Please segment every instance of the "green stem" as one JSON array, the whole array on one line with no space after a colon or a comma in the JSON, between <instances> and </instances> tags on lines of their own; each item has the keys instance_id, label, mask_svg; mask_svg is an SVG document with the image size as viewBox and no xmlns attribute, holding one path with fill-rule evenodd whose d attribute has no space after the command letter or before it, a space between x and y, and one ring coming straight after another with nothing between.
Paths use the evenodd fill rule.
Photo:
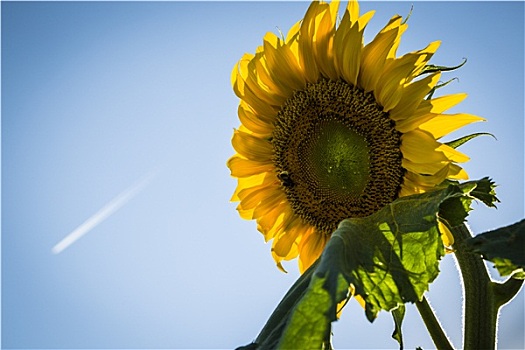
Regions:
<instances>
[{"instance_id":1,"label":"green stem","mask_svg":"<svg viewBox=\"0 0 525 350\"><path fill-rule=\"evenodd\" d=\"M496 306L501 307L512 300L513 297L518 293L522 286L524 281L521 279L517 279L510 277L503 283L495 283L492 285L495 296Z\"/></svg>"},{"instance_id":2,"label":"green stem","mask_svg":"<svg viewBox=\"0 0 525 350\"><path fill-rule=\"evenodd\" d=\"M324 342L323 341L322 350L333 350L332 343L331 345L331 340L329 339Z\"/></svg>"},{"instance_id":3,"label":"green stem","mask_svg":"<svg viewBox=\"0 0 525 350\"><path fill-rule=\"evenodd\" d=\"M454 349L436 317L433 311L426 298L423 296L422 301L416 302L416 306L435 345L437 349L446 350L452 350Z\"/></svg>"},{"instance_id":4,"label":"green stem","mask_svg":"<svg viewBox=\"0 0 525 350\"><path fill-rule=\"evenodd\" d=\"M480 256L467 251L464 247L464 241L472 237L469 230L464 224L451 229L455 241L454 246L456 259L459 266L462 277L464 290L464 342L463 347L465 350L474 349L494 349L496 344L496 335L498 311L499 307L495 297L493 285L488 273L486 266Z\"/></svg>"}]
</instances>

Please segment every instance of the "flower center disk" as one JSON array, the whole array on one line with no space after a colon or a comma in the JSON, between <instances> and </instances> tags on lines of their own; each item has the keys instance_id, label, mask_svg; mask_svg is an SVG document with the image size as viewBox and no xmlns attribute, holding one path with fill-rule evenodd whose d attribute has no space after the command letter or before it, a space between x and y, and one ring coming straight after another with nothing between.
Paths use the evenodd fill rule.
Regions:
<instances>
[{"instance_id":1,"label":"flower center disk","mask_svg":"<svg viewBox=\"0 0 525 350\"><path fill-rule=\"evenodd\" d=\"M315 189L316 183L327 198L350 197L357 199L362 193L369 179L369 150L363 137L337 120L331 119L321 120L314 125L313 135L318 137L305 139L303 144L299 146L299 154L302 159L306 176Z\"/></svg>"},{"instance_id":2,"label":"flower center disk","mask_svg":"<svg viewBox=\"0 0 525 350\"><path fill-rule=\"evenodd\" d=\"M401 165L400 134L395 128L395 124L377 103L371 93L367 93L343 81L320 80L318 83L308 84L304 90L297 91L286 102L278 113L272 139L274 151L274 162L284 190L295 214L299 216L325 234L331 234L342 220L347 218L368 216L397 198L404 175L404 170Z\"/></svg>"}]
</instances>

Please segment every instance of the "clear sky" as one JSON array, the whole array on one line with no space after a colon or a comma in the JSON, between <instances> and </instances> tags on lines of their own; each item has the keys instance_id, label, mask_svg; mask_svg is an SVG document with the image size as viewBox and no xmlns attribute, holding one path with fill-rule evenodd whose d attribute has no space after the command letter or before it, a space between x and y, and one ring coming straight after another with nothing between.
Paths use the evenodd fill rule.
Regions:
<instances>
[{"instance_id":1,"label":"clear sky","mask_svg":"<svg viewBox=\"0 0 525 350\"><path fill-rule=\"evenodd\" d=\"M244 52L253 52L267 31L285 31L305 14L307 2L167 2L145 3L123 2L2 2L2 346L8 348L231 348L252 342L273 309L298 276L295 260L284 265L290 273L279 272L254 222L241 220L229 199L236 185L224 163L234 153L230 141L233 129L239 125L236 113L238 102L230 86L230 70ZM462 69L444 75L443 79L460 78L438 93L468 92L470 97L454 110L485 116L489 122L472 125L450 136L449 140L469 132L491 132L498 138L480 137L461 148L473 159L465 166L472 178L494 177L501 202L496 210L477 205L468 222L476 234L523 218L524 170L524 2L416 2L398 54L418 49L437 39L443 42L432 63L451 66L469 59ZM392 317L383 311L371 325L358 305L352 301L334 327L335 348L395 348ZM443 258L441 275L430 288L429 299L456 347L461 345L461 299L460 284L452 256ZM524 348L524 291L501 313L499 348ZM412 2L364 2L361 11L377 10L364 36L368 42L393 14L407 15ZM406 348L433 348L415 308L409 305L404 326ZM77 241L57 247L58 243L76 229Z\"/></svg>"}]
</instances>

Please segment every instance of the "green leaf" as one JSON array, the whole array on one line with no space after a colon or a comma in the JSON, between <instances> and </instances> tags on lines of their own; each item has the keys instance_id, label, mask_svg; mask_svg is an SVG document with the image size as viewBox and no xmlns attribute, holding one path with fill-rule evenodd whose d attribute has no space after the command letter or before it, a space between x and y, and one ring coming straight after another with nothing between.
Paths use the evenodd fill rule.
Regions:
<instances>
[{"instance_id":1,"label":"green leaf","mask_svg":"<svg viewBox=\"0 0 525 350\"><path fill-rule=\"evenodd\" d=\"M450 67L445 66L427 65L424 68L419 74L420 75L438 72L449 71L455 70L460 68L467 62L467 58L463 58L464 61L460 64L456 66Z\"/></svg>"},{"instance_id":2,"label":"green leaf","mask_svg":"<svg viewBox=\"0 0 525 350\"><path fill-rule=\"evenodd\" d=\"M403 20L402 24L406 24L411 16L413 11L414 6L412 5L408 14L404 20Z\"/></svg>"},{"instance_id":3,"label":"green leaf","mask_svg":"<svg viewBox=\"0 0 525 350\"><path fill-rule=\"evenodd\" d=\"M445 199L443 204L440 208L439 213L440 218L448 222L451 227L459 226L464 222L471 208L470 207L472 200L479 200L489 207L495 207L495 203L499 201L495 194L495 185L493 181L488 178L483 178L482 180L467 182L460 185L449 184L449 188L457 188L456 193L451 195Z\"/></svg>"},{"instance_id":4,"label":"green leaf","mask_svg":"<svg viewBox=\"0 0 525 350\"><path fill-rule=\"evenodd\" d=\"M371 322L380 310L391 310L406 302L414 302L420 299L430 283L437 277L439 260L445 254L437 224L437 215L440 205L454 190L448 189L427 194L402 198L387 206L382 210L368 217L344 220L327 245L326 253L330 252L330 245L336 244L343 247L344 254L340 254L333 266L337 266L347 281L353 285L356 291L366 302L366 315ZM319 268L325 263L322 258Z\"/></svg>"},{"instance_id":5,"label":"green leaf","mask_svg":"<svg viewBox=\"0 0 525 350\"><path fill-rule=\"evenodd\" d=\"M324 344L330 344L331 322L336 321L336 311L337 301L341 301L345 299L348 292L348 283L339 275L336 281L331 280L334 275L321 276L316 274L312 279L309 290L297 306L292 314L287 327L279 344L278 348L283 349L306 349L310 348L317 349L322 348Z\"/></svg>"},{"instance_id":6,"label":"green leaf","mask_svg":"<svg viewBox=\"0 0 525 350\"><path fill-rule=\"evenodd\" d=\"M427 95L426 98L426 100L431 100L434 94L437 90L438 89L446 86L450 83L455 80L460 80L457 78L453 78L443 83L436 84Z\"/></svg>"},{"instance_id":7,"label":"green leaf","mask_svg":"<svg viewBox=\"0 0 525 350\"><path fill-rule=\"evenodd\" d=\"M255 342L258 350L269 349L275 349L282 336L282 333L295 307L305 294L311 281L313 275L318 265L319 259L303 273L288 291L270 317L258 336Z\"/></svg>"},{"instance_id":8,"label":"green leaf","mask_svg":"<svg viewBox=\"0 0 525 350\"><path fill-rule=\"evenodd\" d=\"M391 338L393 338L398 341L398 342L400 346L400 350L403 350L402 328L402 323L404 318L405 312L405 306L403 305L398 305L400 306L396 309L392 310L392 315L394 320L395 328Z\"/></svg>"},{"instance_id":9,"label":"green leaf","mask_svg":"<svg viewBox=\"0 0 525 350\"><path fill-rule=\"evenodd\" d=\"M512 275L514 278L525 279L524 267L525 269L525 219L514 224L478 235L470 239L465 242L467 248L473 252L482 255L484 259L488 260L494 263L499 272L503 276Z\"/></svg>"},{"instance_id":10,"label":"green leaf","mask_svg":"<svg viewBox=\"0 0 525 350\"><path fill-rule=\"evenodd\" d=\"M512 275L513 278L518 279L525 279L525 272L523 267L520 267L512 263L513 262L509 259L494 258L490 260L494 263L494 266L499 272L501 276L505 276Z\"/></svg>"},{"instance_id":11,"label":"green leaf","mask_svg":"<svg viewBox=\"0 0 525 350\"><path fill-rule=\"evenodd\" d=\"M361 296L366 302L365 314L370 321L374 320L380 310L394 311L399 317L400 307L406 303L419 301L439 272L439 260L445 254L438 227L438 217L453 226L461 224L467 215L471 201L477 199L491 205L496 201L493 191L493 184L488 178L462 184L451 184L432 192L400 198L374 214L364 218L355 218L343 220L328 242L321 257L294 285L281 302L257 339L258 349L289 348L317 348L330 347L331 322L337 319L337 305L348 298L349 286L353 287L354 293Z\"/></svg>"},{"instance_id":12,"label":"green leaf","mask_svg":"<svg viewBox=\"0 0 525 350\"><path fill-rule=\"evenodd\" d=\"M448 146L455 149L469 141L477 137L482 136L491 136L496 139L494 135L489 133L472 133L474 134L467 135L458 139L448 142L444 143Z\"/></svg>"},{"instance_id":13,"label":"green leaf","mask_svg":"<svg viewBox=\"0 0 525 350\"><path fill-rule=\"evenodd\" d=\"M258 348L258 344L256 343L250 343L250 344L243 346L238 347L234 350L257 350Z\"/></svg>"},{"instance_id":14,"label":"green leaf","mask_svg":"<svg viewBox=\"0 0 525 350\"><path fill-rule=\"evenodd\" d=\"M495 202L496 203L500 201L496 196L495 190L496 186L494 182L487 177L475 182L476 186L470 194L471 198L481 200L486 206L496 208Z\"/></svg>"}]
</instances>

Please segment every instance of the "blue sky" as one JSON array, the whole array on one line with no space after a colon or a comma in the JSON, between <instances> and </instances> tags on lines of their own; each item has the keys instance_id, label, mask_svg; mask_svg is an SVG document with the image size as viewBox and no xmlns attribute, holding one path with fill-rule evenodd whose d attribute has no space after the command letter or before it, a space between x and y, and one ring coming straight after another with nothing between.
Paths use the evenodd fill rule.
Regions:
<instances>
[{"instance_id":1,"label":"blue sky","mask_svg":"<svg viewBox=\"0 0 525 350\"><path fill-rule=\"evenodd\" d=\"M254 223L240 219L229 199L236 185L224 163L233 153L230 141L233 130L239 124L236 114L238 101L230 87L230 71L244 52L253 52L267 31L285 31L306 12L307 2L2 2L2 348L232 348L254 339L267 318L298 274L295 260L285 265L289 274L280 273ZM496 211L476 204L468 222L476 234L523 218L524 170L524 67L524 2L416 2L398 53L421 49L434 39L443 42L432 63L452 66L467 58L467 64L459 70L445 75L443 79L459 77L440 93L468 92L469 98L454 110L484 116L489 122L469 126L448 139L470 132L490 132L498 138L480 137L461 148L473 159L465 167L474 180L489 175L497 181L500 203ZM358 305L352 301L334 327L336 348L394 348L392 318L385 312L371 325ZM460 284L452 256L444 257L441 276L430 287L429 299L456 347L461 343L461 299ZM499 348L524 348L524 292L502 311ZM51 253L54 246L93 215L131 188L135 189L108 218L58 254ZM362 11L377 9L364 38L368 42L393 14L407 15L412 2L363 2ZM404 332L407 347L433 348L415 308L409 305Z\"/></svg>"}]
</instances>

